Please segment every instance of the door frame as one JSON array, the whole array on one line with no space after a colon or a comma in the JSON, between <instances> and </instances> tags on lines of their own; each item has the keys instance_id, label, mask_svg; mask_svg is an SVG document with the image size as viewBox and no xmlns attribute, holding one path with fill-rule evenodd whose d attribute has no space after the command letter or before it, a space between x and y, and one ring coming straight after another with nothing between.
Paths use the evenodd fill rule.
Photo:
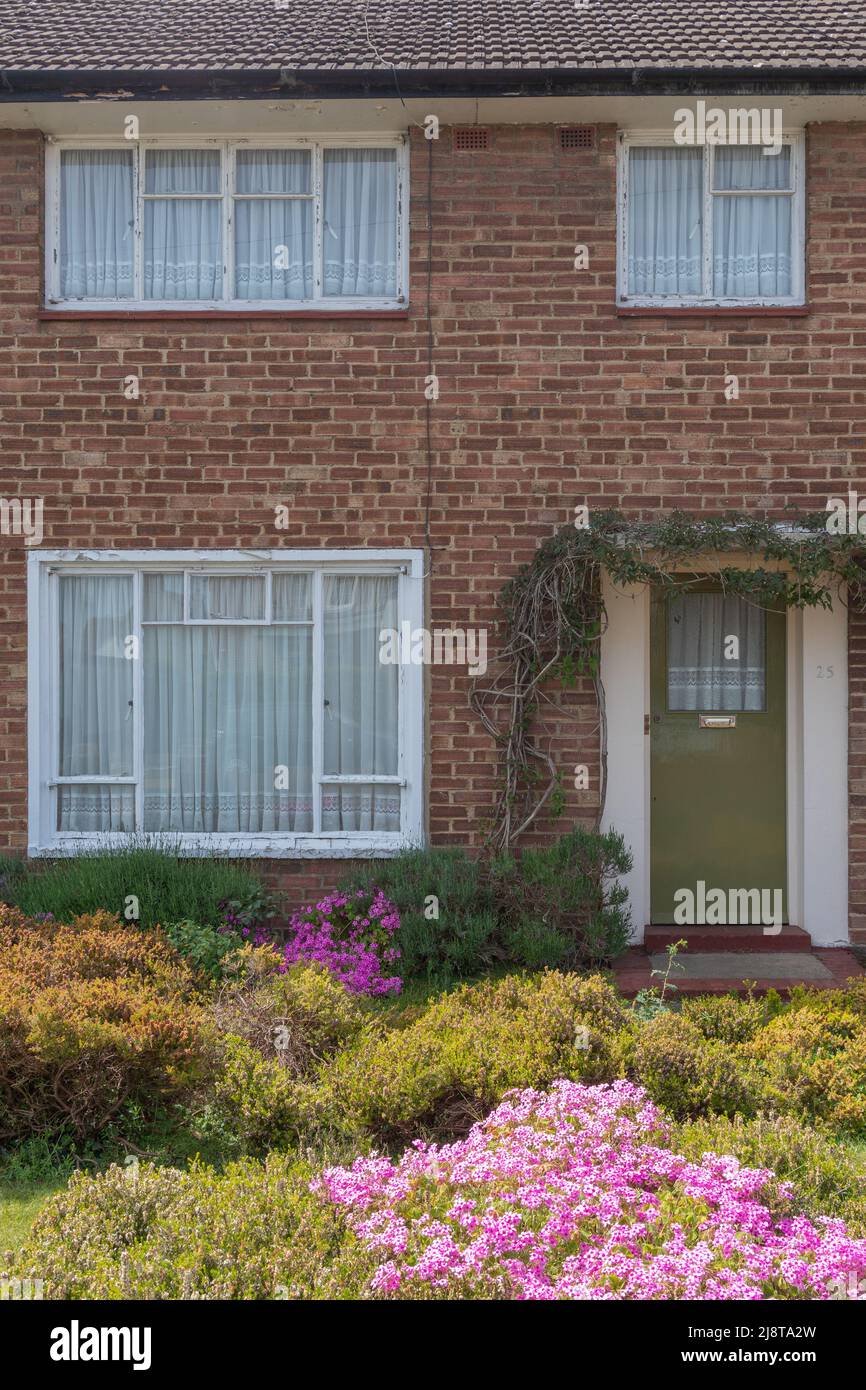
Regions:
<instances>
[{"instance_id":1,"label":"door frame","mask_svg":"<svg viewBox=\"0 0 866 1390\"><path fill-rule=\"evenodd\" d=\"M816 946L848 945L848 718L847 611L843 596L834 600L832 609L787 610L787 892L790 922L809 931ZM603 827L620 830L633 856L633 868L623 880L629 892L633 941L641 942L650 917L650 740L643 730L650 707L650 594L647 586L616 587L605 572L602 583L608 622L601 640L601 676L605 692L607 731L607 793ZM748 557L725 556L724 565L754 565ZM710 579L716 567L708 558L706 572Z\"/></svg>"}]
</instances>

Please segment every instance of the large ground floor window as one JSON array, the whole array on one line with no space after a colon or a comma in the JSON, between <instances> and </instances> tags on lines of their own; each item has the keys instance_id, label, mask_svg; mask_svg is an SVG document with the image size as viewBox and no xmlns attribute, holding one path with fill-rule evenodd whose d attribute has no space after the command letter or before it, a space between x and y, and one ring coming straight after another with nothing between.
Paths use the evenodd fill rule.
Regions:
<instances>
[{"instance_id":1,"label":"large ground floor window","mask_svg":"<svg viewBox=\"0 0 866 1390\"><path fill-rule=\"evenodd\" d=\"M422 622L422 564L418 552L276 552L249 554L216 552L31 554L30 560L30 852L74 852L86 843L113 843L137 833L171 835L192 852L220 849L259 854L373 853L420 840L423 676L418 666L383 663L381 633Z\"/></svg>"}]
</instances>

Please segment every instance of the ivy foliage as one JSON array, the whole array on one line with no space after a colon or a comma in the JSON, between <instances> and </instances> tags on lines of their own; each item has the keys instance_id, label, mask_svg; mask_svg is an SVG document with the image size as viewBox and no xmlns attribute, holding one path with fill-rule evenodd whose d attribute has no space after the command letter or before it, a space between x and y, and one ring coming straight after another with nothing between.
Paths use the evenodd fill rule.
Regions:
<instances>
[{"instance_id":1,"label":"ivy foliage","mask_svg":"<svg viewBox=\"0 0 866 1390\"><path fill-rule=\"evenodd\" d=\"M600 675L600 640L607 623L600 579L605 571L616 587L650 585L667 592L685 591L711 576L727 593L742 596L766 610L831 606L836 596L846 590L848 606L863 612L866 575L863 536L831 532L827 513L795 514L780 522L733 511L718 517L696 517L678 510L652 522L630 520L614 510L590 514L587 526L568 526L542 543L532 560L504 587L500 600L506 637L491 674L476 681L470 701L503 755L503 783L494 814L491 841L498 849L511 845L536 819L546 805L550 813L563 804L560 768L532 734L540 704L551 701L550 684L568 688L581 678L592 680L598 702L602 773L597 819L603 814L606 776L606 727L604 693ZM737 555L739 563L725 563L725 557Z\"/></svg>"}]
</instances>

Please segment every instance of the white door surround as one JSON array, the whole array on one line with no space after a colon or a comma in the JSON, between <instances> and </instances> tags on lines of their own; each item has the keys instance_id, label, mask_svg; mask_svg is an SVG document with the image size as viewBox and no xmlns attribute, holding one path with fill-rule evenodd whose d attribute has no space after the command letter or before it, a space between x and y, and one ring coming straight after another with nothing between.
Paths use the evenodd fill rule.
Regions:
<instances>
[{"instance_id":1,"label":"white door surround","mask_svg":"<svg viewBox=\"0 0 866 1390\"><path fill-rule=\"evenodd\" d=\"M846 946L849 941L848 912L848 725L847 608L837 598L832 608L789 609L787 619L787 707L788 897L790 922L807 930L816 946ZM603 826L622 833L635 861L624 881L629 891L634 942L640 942L650 918L650 772L649 741L643 723L650 710L650 595L647 586L616 587L605 574L602 589L609 622L601 640L601 677L604 685L607 720L607 794Z\"/></svg>"}]
</instances>

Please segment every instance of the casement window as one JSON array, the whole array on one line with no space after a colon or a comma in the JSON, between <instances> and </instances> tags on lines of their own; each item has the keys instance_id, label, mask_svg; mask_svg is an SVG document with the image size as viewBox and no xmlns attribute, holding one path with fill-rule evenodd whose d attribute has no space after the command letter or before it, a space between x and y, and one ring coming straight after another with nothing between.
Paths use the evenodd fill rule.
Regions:
<instances>
[{"instance_id":1,"label":"casement window","mask_svg":"<svg viewBox=\"0 0 866 1390\"><path fill-rule=\"evenodd\" d=\"M48 305L93 308L306 308L400 307L405 301L406 145L401 137L337 137L277 144L265 142L53 142L48 146L46 203L48 210L46 282Z\"/></svg>"},{"instance_id":2,"label":"casement window","mask_svg":"<svg viewBox=\"0 0 866 1390\"><path fill-rule=\"evenodd\" d=\"M418 552L294 552L290 562L283 551L248 556L215 552L32 554L29 558L30 791L31 853L74 853L86 845L119 843L132 834L169 835L190 853L219 852L287 856L385 853L421 840L422 668L383 662L380 633L422 623L422 563Z\"/></svg>"},{"instance_id":3,"label":"casement window","mask_svg":"<svg viewBox=\"0 0 866 1390\"><path fill-rule=\"evenodd\" d=\"M803 142L799 136L785 137L777 154L766 154L759 144L680 146L671 139L624 133L619 142L618 301L625 306L793 306L804 303L804 189Z\"/></svg>"}]
</instances>

